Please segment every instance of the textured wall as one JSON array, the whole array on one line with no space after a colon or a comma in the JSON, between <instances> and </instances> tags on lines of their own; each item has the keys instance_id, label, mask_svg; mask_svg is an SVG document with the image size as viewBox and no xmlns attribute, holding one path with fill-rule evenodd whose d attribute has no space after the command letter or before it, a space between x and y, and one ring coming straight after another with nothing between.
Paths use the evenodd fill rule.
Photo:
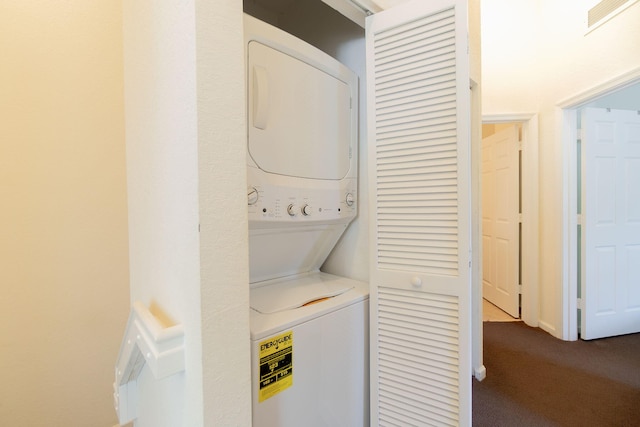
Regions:
<instances>
[{"instance_id":1,"label":"textured wall","mask_svg":"<svg viewBox=\"0 0 640 427\"><path fill-rule=\"evenodd\" d=\"M248 221L247 216L245 82L243 47L242 1L238 0L219 0L214 2L196 2L196 28L198 100L198 150L200 211L201 231L200 238L203 375L204 426L251 426L251 385L249 327Z\"/></svg>"},{"instance_id":2,"label":"textured wall","mask_svg":"<svg viewBox=\"0 0 640 427\"><path fill-rule=\"evenodd\" d=\"M145 365L138 379L138 417L135 425L145 427L202 426L202 372L198 214L198 176L195 43L195 1L157 2L142 0L123 1L124 66L129 223L131 302L138 301L159 311L173 323L183 324L185 334L185 372L157 382Z\"/></svg>"},{"instance_id":3,"label":"textured wall","mask_svg":"<svg viewBox=\"0 0 640 427\"><path fill-rule=\"evenodd\" d=\"M246 202L246 155L242 5L239 0L208 2L185 1L161 3L138 0L124 3L125 96L131 263L131 298L156 307L185 328L185 373L156 382L145 367L138 382L140 400L137 426L203 426L251 425L250 398L248 260Z\"/></svg>"}]
</instances>

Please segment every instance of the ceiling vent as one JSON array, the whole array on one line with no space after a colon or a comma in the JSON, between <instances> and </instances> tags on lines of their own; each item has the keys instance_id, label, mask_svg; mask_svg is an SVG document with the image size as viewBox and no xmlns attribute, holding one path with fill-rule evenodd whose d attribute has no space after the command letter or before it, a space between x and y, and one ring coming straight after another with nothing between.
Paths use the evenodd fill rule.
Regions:
<instances>
[{"instance_id":1,"label":"ceiling vent","mask_svg":"<svg viewBox=\"0 0 640 427\"><path fill-rule=\"evenodd\" d=\"M618 14L628 7L639 0L603 0L599 2L592 8L588 10L588 29L591 29L605 22L612 17Z\"/></svg>"}]
</instances>

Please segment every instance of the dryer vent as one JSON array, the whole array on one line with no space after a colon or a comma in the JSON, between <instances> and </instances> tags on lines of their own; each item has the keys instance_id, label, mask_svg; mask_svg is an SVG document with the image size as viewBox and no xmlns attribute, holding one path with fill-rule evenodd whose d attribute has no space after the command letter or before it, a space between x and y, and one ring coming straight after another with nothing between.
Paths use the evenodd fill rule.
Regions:
<instances>
[{"instance_id":1,"label":"dryer vent","mask_svg":"<svg viewBox=\"0 0 640 427\"><path fill-rule=\"evenodd\" d=\"M588 28L590 29L599 23L603 22L619 13L638 0L602 0L588 11Z\"/></svg>"}]
</instances>

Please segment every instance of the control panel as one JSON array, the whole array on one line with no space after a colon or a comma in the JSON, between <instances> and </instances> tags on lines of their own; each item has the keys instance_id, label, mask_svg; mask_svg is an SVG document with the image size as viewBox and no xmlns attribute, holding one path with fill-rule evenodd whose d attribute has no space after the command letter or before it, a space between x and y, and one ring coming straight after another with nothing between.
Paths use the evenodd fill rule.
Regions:
<instances>
[{"instance_id":1,"label":"control panel","mask_svg":"<svg viewBox=\"0 0 640 427\"><path fill-rule=\"evenodd\" d=\"M279 185L272 185L263 181L260 185L251 185L251 180L247 189L247 198L249 221L272 222L324 222L337 220L347 222L351 221L356 215L357 209L356 179L346 179L341 181L317 186L308 186L304 188Z\"/></svg>"}]
</instances>

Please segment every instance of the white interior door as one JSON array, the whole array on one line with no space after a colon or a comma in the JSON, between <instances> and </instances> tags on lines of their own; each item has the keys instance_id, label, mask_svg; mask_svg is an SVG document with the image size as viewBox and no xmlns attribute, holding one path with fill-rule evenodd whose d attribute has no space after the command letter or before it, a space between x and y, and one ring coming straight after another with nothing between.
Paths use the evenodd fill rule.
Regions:
<instances>
[{"instance_id":1,"label":"white interior door","mask_svg":"<svg viewBox=\"0 0 640 427\"><path fill-rule=\"evenodd\" d=\"M470 118L467 4L465 0L409 1L366 19L368 131L370 140L371 236L371 425L379 426L471 425L471 376L470 181Z\"/></svg>"},{"instance_id":2,"label":"white interior door","mask_svg":"<svg viewBox=\"0 0 640 427\"><path fill-rule=\"evenodd\" d=\"M482 158L481 162L482 184L482 217L483 297L515 318L519 318L519 199L519 134L517 125L512 125L482 140Z\"/></svg>"},{"instance_id":3,"label":"white interior door","mask_svg":"<svg viewBox=\"0 0 640 427\"><path fill-rule=\"evenodd\" d=\"M628 111L587 108L582 111L582 159L583 163L582 176L582 264L583 268L582 291L583 308L581 318L581 338L589 339L640 332L640 115L635 111Z\"/></svg>"}]
</instances>

